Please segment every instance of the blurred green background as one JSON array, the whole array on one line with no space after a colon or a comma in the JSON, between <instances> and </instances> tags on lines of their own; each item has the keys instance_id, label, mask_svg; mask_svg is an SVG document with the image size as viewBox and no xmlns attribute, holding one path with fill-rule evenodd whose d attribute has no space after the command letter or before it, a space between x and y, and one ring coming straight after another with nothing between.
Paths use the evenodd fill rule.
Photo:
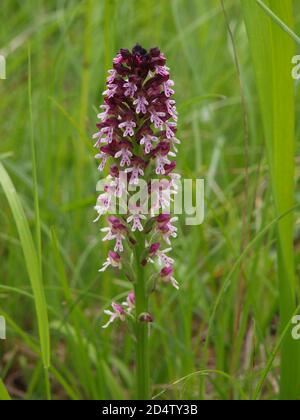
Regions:
<instances>
[{"instance_id":1,"label":"blurred green background","mask_svg":"<svg viewBox=\"0 0 300 420\"><path fill-rule=\"evenodd\" d=\"M99 178L91 137L95 130L97 108L101 103L106 73L118 48L130 48L137 42L147 48L158 45L166 55L176 87L176 97L179 114L179 137L182 141L178 158L180 173L187 178L204 178L206 186L206 217L203 226L186 227L182 221L178 238L175 242L176 277L181 285L180 292L165 287L151 298L151 310L155 318L150 340L152 393L160 398L197 399L202 395L209 399L241 399L251 394L278 336L278 293L276 275L275 225L255 244L231 277L231 284L221 301L214 321L212 338L206 353L204 344L210 316L221 286L241 251L258 232L274 219L275 212L272 200L265 147L248 42L239 2L226 0L227 23L219 0L89 0L83 1L1 0L0 52L7 60L7 80L0 80L0 160L13 180L33 233L35 229L34 197L32 175L31 132L35 143L42 240L42 271L50 325L51 345L50 379L52 399L91 399L132 398L134 375L134 347L131 333L123 323L102 331L103 311L113 299L120 299L132 288L125 279L115 277L111 272L97 273L108 252L102 242L98 224L93 224L96 195L95 186ZM7 340L0 342L0 374L12 398L43 399L47 394L39 345L34 299L14 218L1 188L0 191L0 313L7 319ZM279 386L278 360L276 357L263 389L263 398L276 398ZM249 130L248 152L244 142L244 110L241 101L240 82L246 99ZM235 66L232 43L228 33L228 22L232 30L241 70L240 81ZM32 126L30 122L30 103L28 95L28 55L31 59L32 87ZM295 229L296 268L298 278L300 263L299 222ZM295 1L295 31L300 33L300 7ZM297 126L297 157L299 153L299 126ZM296 174L299 181L299 159L296 159ZM296 121L300 115L297 100ZM248 168L248 183L246 177L245 164ZM300 90L296 84L296 100Z\"/></svg>"}]
</instances>

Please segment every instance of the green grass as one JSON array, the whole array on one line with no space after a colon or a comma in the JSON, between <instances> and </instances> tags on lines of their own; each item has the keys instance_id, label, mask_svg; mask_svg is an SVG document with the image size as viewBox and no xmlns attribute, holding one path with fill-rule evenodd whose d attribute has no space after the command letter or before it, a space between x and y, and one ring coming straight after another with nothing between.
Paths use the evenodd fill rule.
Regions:
<instances>
[{"instance_id":1,"label":"green grass","mask_svg":"<svg viewBox=\"0 0 300 420\"><path fill-rule=\"evenodd\" d=\"M294 206L294 182L295 170L294 166L295 150L295 114L293 80L291 76L290 63L295 51L292 38L270 19L259 6L247 1L242 3L245 11L245 16L257 79L261 113L264 126L264 131L270 169L271 182L275 206L278 215ZM293 241L294 223L294 216L292 213L278 224L278 241L277 245L278 265L279 297L281 320L283 327L289 321L296 305L296 295L299 291L299 285L295 282ZM281 371L281 396L285 399L290 398L295 399L300 396L300 345L288 335L282 346ZM281 2L277 0L270 0L269 5L275 14L292 28L292 1Z\"/></svg>"},{"instance_id":2,"label":"green grass","mask_svg":"<svg viewBox=\"0 0 300 420\"><path fill-rule=\"evenodd\" d=\"M0 54L7 55L7 80L0 80L0 115L1 131L0 154L0 315L6 316L7 340L0 343L0 398L27 399L123 399L135 397L135 347L132 331L123 323L103 331L103 309L108 308L112 299L121 300L132 287L126 279L116 277L112 272L98 273L107 252L94 218L95 186L98 178L91 138L107 70L118 48L131 46L137 42L147 47L158 45L166 53L176 87L176 97L180 113L178 137L182 140L178 162L180 171L185 178L204 177L206 182L206 216L203 226L188 227L181 218L179 236L175 243L176 277L181 285L179 292L167 287L154 294L149 309L156 319L149 338L151 395L156 398L229 400L299 398L299 344L290 339L290 317L298 310L300 255L299 202L299 85L291 79L292 55L299 52L300 6L291 0L243 1L224 0L225 17L220 0L148 0L30 1L4 0L1 5L3 16L0 29Z\"/></svg>"}]
</instances>

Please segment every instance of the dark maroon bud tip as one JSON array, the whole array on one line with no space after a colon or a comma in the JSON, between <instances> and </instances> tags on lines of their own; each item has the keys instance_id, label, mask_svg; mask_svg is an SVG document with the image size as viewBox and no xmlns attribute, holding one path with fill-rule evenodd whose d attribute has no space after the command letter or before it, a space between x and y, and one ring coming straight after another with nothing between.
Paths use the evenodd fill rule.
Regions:
<instances>
[{"instance_id":1,"label":"dark maroon bud tip","mask_svg":"<svg viewBox=\"0 0 300 420\"><path fill-rule=\"evenodd\" d=\"M151 48L150 51L150 55L153 57L159 57L160 53L160 49L157 47L153 47L155 48Z\"/></svg>"},{"instance_id":2,"label":"dark maroon bud tip","mask_svg":"<svg viewBox=\"0 0 300 420\"><path fill-rule=\"evenodd\" d=\"M136 241L134 238L130 237L129 240L132 245L135 246L137 242Z\"/></svg>"},{"instance_id":3,"label":"dark maroon bud tip","mask_svg":"<svg viewBox=\"0 0 300 420\"><path fill-rule=\"evenodd\" d=\"M117 262L121 260L121 258L119 254L115 252L110 250L109 253L109 257L113 260Z\"/></svg>"},{"instance_id":4,"label":"dark maroon bud tip","mask_svg":"<svg viewBox=\"0 0 300 420\"><path fill-rule=\"evenodd\" d=\"M159 244L161 243L153 243L150 247L150 254L156 254L156 253L159 249L161 245Z\"/></svg>"},{"instance_id":5,"label":"dark maroon bud tip","mask_svg":"<svg viewBox=\"0 0 300 420\"><path fill-rule=\"evenodd\" d=\"M148 313L143 313L139 315L139 320L140 322L151 323L155 320L154 319L152 315Z\"/></svg>"},{"instance_id":6,"label":"dark maroon bud tip","mask_svg":"<svg viewBox=\"0 0 300 420\"><path fill-rule=\"evenodd\" d=\"M133 47L132 52L135 55L145 56L147 54L147 50L142 47L138 44L137 44Z\"/></svg>"},{"instance_id":7,"label":"dark maroon bud tip","mask_svg":"<svg viewBox=\"0 0 300 420\"><path fill-rule=\"evenodd\" d=\"M120 49L120 52L121 56L125 59L129 58L130 56L131 55L129 50L127 49L122 49L124 48Z\"/></svg>"},{"instance_id":8,"label":"dark maroon bud tip","mask_svg":"<svg viewBox=\"0 0 300 420\"><path fill-rule=\"evenodd\" d=\"M162 223L169 222L171 217L170 214L161 214L157 216L157 221L158 223Z\"/></svg>"},{"instance_id":9,"label":"dark maroon bud tip","mask_svg":"<svg viewBox=\"0 0 300 420\"><path fill-rule=\"evenodd\" d=\"M117 166L118 165L111 165L110 170L110 175L113 177L118 178L119 176L119 170Z\"/></svg>"},{"instance_id":10,"label":"dark maroon bud tip","mask_svg":"<svg viewBox=\"0 0 300 420\"><path fill-rule=\"evenodd\" d=\"M177 164L176 161L172 161L170 164L166 164L164 167L165 172L165 176L169 175L176 167Z\"/></svg>"},{"instance_id":11,"label":"dark maroon bud tip","mask_svg":"<svg viewBox=\"0 0 300 420\"><path fill-rule=\"evenodd\" d=\"M165 267L161 270L160 275L162 277L168 277L172 275L174 271L173 267L172 266L169 266Z\"/></svg>"},{"instance_id":12,"label":"dark maroon bud tip","mask_svg":"<svg viewBox=\"0 0 300 420\"><path fill-rule=\"evenodd\" d=\"M120 222L119 218L115 217L117 216L110 216L108 218L108 222L111 224L121 223Z\"/></svg>"}]
</instances>

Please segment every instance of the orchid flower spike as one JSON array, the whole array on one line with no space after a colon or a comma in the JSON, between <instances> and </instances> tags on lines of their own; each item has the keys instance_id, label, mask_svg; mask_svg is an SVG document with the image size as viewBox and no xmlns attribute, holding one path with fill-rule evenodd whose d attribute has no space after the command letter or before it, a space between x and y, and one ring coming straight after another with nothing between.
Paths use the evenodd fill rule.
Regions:
<instances>
[{"instance_id":1,"label":"orchid flower spike","mask_svg":"<svg viewBox=\"0 0 300 420\"><path fill-rule=\"evenodd\" d=\"M176 182L180 177L175 171L176 167L176 156L180 142L177 137L177 126L178 114L174 97L174 82L171 78L164 54L157 48L145 49L137 45L131 50L121 49L113 61L113 67L108 73L106 87L98 116L97 131L93 136L97 152L95 157L99 161L98 168L101 173L109 164L109 175L106 180L104 190L99 196L95 208L98 214L96 221L108 214L108 226L101 229L104 234L103 241L112 241L113 245L100 271L101 273L109 268L120 270L122 275L128 276L128 272L137 269L131 265L132 255L141 255L141 260L137 262L146 270L153 270L163 283L169 283L177 290L179 286L173 275L175 260L168 255L172 252L171 243L177 235L177 228L173 225L178 219L167 213L168 205L172 200L171 196L177 193ZM140 202L128 207L122 214L112 215L111 210L116 199L125 196L129 200L134 193L134 188L143 181L148 194L157 194L147 213L142 206L146 203ZM110 317L106 327L116 319L125 320L127 315L135 311L135 297L133 291L122 304L112 303L113 311L109 310L105 311ZM158 178L166 192L152 190L151 180ZM140 321L150 322L153 318L146 310ZM136 253L134 247L144 248ZM157 216L157 209L161 213ZM167 249L162 245L167 244Z\"/></svg>"}]
</instances>

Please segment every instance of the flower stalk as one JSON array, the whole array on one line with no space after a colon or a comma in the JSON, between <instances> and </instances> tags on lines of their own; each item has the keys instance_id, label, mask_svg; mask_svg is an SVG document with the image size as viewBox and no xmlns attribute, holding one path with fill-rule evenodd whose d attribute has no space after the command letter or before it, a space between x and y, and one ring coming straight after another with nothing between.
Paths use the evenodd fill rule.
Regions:
<instances>
[{"instance_id":1,"label":"flower stalk","mask_svg":"<svg viewBox=\"0 0 300 420\"><path fill-rule=\"evenodd\" d=\"M150 375L149 364L148 327L148 322L140 318L145 314L148 314L148 297L146 287L145 269L142 265L142 257L141 250L143 250L144 242L143 234L141 232L137 241L136 254L136 265L137 273L135 285L136 321L136 349L137 361L136 371L137 375L136 388L136 395L139 400L145 400L149 399L149 379Z\"/></svg>"}]
</instances>

